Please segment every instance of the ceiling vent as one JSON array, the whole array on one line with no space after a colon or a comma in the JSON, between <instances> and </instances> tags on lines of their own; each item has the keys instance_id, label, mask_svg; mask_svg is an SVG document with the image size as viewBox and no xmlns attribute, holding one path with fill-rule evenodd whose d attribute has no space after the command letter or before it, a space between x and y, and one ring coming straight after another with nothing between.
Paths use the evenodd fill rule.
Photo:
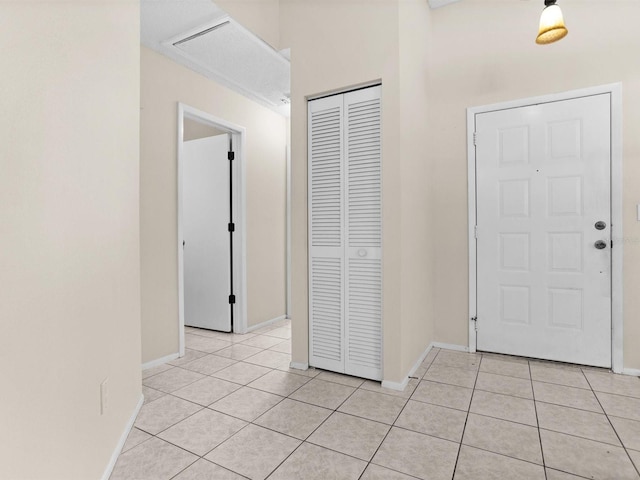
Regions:
<instances>
[{"instance_id":1,"label":"ceiling vent","mask_svg":"<svg viewBox=\"0 0 640 480\"><path fill-rule=\"evenodd\" d=\"M269 45L229 17L224 17L174 37L162 43L165 48L171 50L173 54L198 67L199 71L217 80L221 83L271 107L282 107L290 89L290 61Z\"/></svg>"}]
</instances>

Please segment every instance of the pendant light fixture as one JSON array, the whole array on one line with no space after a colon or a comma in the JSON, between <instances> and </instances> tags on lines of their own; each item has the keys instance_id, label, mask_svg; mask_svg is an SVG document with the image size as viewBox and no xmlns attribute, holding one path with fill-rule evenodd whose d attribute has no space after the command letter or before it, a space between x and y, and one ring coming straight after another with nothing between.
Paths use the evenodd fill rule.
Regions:
<instances>
[{"instance_id":1,"label":"pendant light fixture","mask_svg":"<svg viewBox=\"0 0 640 480\"><path fill-rule=\"evenodd\" d=\"M565 26L562 12L560 8L556 3L556 0L545 0L545 7L541 15L538 35L535 42L542 45L555 42L563 38L567 35L568 31Z\"/></svg>"}]
</instances>

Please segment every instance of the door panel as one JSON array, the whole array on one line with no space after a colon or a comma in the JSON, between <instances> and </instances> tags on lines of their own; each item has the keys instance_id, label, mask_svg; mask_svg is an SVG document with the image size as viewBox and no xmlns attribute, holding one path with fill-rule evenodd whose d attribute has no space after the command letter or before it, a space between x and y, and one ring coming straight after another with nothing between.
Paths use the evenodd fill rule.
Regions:
<instances>
[{"instance_id":1,"label":"door panel","mask_svg":"<svg viewBox=\"0 0 640 480\"><path fill-rule=\"evenodd\" d=\"M344 94L346 136L345 140L346 182L346 230L348 241L346 257L347 266L346 305L346 345L345 372L353 375L375 379L382 379L382 316L381 209L381 135L380 86L364 89Z\"/></svg>"},{"instance_id":2,"label":"door panel","mask_svg":"<svg viewBox=\"0 0 640 480\"><path fill-rule=\"evenodd\" d=\"M226 157L229 146L228 134L183 142L184 161L183 166L183 231L185 244L184 249L184 281L185 325L228 332L231 328L229 297L230 291L230 239L228 231L229 213L229 162Z\"/></svg>"},{"instance_id":3,"label":"door panel","mask_svg":"<svg viewBox=\"0 0 640 480\"><path fill-rule=\"evenodd\" d=\"M309 223L309 266L310 364L316 367L344 373L344 236L343 224L344 220L343 167L342 157L343 149L343 102L340 95L310 102L308 111L309 145L308 159Z\"/></svg>"},{"instance_id":4,"label":"door panel","mask_svg":"<svg viewBox=\"0 0 640 480\"><path fill-rule=\"evenodd\" d=\"M609 94L594 96L485 113L476 115L477 244L477 302L478 320L477 349L482 350L607 367L611 364L610 104ZM597 230L594 224L599 221L607 222L605 230ZM597 249L594 244L600 240L605 242L605 248Z\"/></svg>"}]
</instances>

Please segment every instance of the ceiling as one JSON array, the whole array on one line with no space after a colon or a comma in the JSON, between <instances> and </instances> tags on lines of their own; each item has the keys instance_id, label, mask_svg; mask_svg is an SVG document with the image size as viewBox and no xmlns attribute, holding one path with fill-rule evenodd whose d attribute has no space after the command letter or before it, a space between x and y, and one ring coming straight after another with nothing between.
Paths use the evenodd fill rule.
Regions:
<instances>
[{"instance_id":1,"label":"ceiling","mask_svg":"<svg viewBox=\"0 0 640 480\"><path fill-rule=\"evenodd\" d=\"M210 0L141 0L141 43L182 65L213 80L283 115L289 116L290 63L287 52L279 53L237 22Z\"/></svg>"},{"instance_id":2,"label":"ceiling","mask_svg":"<svg viewBox=\"0 0 640 480\"><path fill-rule=\"evenodd\" d=\"M278 52L251 32L243 27L210 0L141 0L141 43L180 64L217 82L285 116L289 116L290 76L290 59L288 51ZM431 8L438 8L460 0L427 0Z\"/></svg>"}]
</instances>

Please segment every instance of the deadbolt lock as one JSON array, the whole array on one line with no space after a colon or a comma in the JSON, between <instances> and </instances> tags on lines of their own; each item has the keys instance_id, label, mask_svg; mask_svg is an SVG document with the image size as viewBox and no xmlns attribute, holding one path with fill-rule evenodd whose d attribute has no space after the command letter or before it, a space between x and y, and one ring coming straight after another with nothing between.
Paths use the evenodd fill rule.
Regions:
<instances>
[{"instance_id":1,"label":"deadbolt lock","mask_svg":"<svg viewBox=\"0 0 640 480\"><path fill-rule=\"evenodd\" d=\"M606 223L603 221L599 221L595 223L595 228L598 230L604 230L606 227Z\"/></svg>"}]
</instances>

